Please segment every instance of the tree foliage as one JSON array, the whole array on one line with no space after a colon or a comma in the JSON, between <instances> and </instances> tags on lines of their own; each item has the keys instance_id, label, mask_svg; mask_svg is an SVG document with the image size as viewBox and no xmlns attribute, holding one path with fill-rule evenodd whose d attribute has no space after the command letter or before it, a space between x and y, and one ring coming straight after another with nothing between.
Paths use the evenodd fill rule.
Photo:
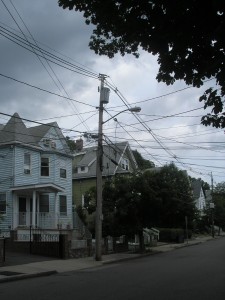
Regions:
<instances>
[{"instance_id":1,"label":"tree foliage","mask_svg":"<svg viewBox=\"0 0 225 300\"><path fill-rule=\"evenodd\" d=\"M192 196L189 180L186 173L177 169L175 165L171 164L162 168L159 172L149 170L144 173L132 174L128 176L119 175L110 180L105 182L103 190L103 234L116 236L125 234L129 236L140 233L143 228L156 226L163 227L184 227L185 221L185 216L187 216L190 224L195 216L195 207ZM95 202L95 194L93 189L87 193L89 196L88 201L89 205Z\"/></svg>"},{"instance_id":2,"label":"tree foliage","mask_svg":"<svg viewBox=\"0 0 225 300\"><path fill-rule=\"evenodd\" d=\"M98 0L58 0L59 6L70 9L82 12L87 24L93 24L95 27L91 36L89 46L96 53L100 55L106 55L111 58L118 52L122 55L131 54L139 57L139 49L142 49L158 57L159 69L157 80L165 83L169 85L174 83L177 80L184 80L187 85L192 85L195 87L199 87L203 85L205 80L215 78L217 84L217 88L212 87L206 90L199 100L204 102L204 108L211 107L213 111L202 118L202 124L218 127L225 127L225 112L223 112L223 102L225 94L225 41L224 37L225 33L225 1L205 0L203 4L201 1L193 0L168 1L164 0L116 0L108 0L104 1Z\"/></svg>"},{"instance_id":3,"label":"tree foliage","mask_svg":"<svg viewBox=\"0 0 225 300\"><path fill-rule=\"evenodd\" d=\"M215 223L216 225L223 228L224 231L225 229L225 182L218 183L214 190L213 197L213 201L215 205L214 213L214 217Z\"/></svg>"},{"instance_id":4,"label":"tree foliage","mask_svg":"<svg viewBox=\"0 0 225 300\"><path fill-rule=\"evenodd\" d=\"M136 150L132 151L133 154L137 163L138 167L140 170L144 170L146 169L155 167L155 164L153 162L143 158L141 154Z\"/></svg>"},{"instance_id":5,"label":"tree foliage","mask_svg":"<svg viewBox=\"0 0 225 300\"><path fill-rule=\"evenodd\" d=\"M189 176L190 183L191 182L199 181L200 179L202 187L204 191L209 190L210 190L210 185L206 182L201 179L202 178L197 178Z\"/></svg>"},{"instance_id":6,"label":"tree foliage","mask_svg":"<svg viewBox=\"0 0 225 300\"><path fill-rule=\"evenodd\" d=\"M186 172L178 169L174 164L172 164L163 167L156 175L158 186L158 196L161 200L160 215L159 221L159 226L170 227L184 227L185 221L185 216L189 218L190 223L194 219L196 210L195 209L195 205L193 200L192 193L189 180Z\"/></svg>"}]
</instances>

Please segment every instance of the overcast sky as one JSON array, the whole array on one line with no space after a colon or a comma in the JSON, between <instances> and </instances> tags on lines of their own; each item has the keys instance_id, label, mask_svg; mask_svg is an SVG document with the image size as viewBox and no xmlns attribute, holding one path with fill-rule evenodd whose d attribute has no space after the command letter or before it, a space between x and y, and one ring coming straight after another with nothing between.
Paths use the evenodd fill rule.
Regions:
<instances>
[{"instance_id":1,"label":"overcast sky","mask_svg":"<svg viewBox=\"0 0 225 300\"><path fill-rule=\"evenodd\" d=\"M37 1L21 0L0 0L0 78L1 96L0 123L5 124L13 113L17 112L23 118L34 120L45 123L56 121L63 130L64 134L76 139L81 138L84 132L97 132L99 96L98 89L100 82L97 74L105 74L111 88L109 104L105 106L104 121L127 108L124 103L128 103L132 106L140 106L142 110L139 114L139 121L130 113L124 112L117 116L117 122L112 119L104 125L104 134L108 136L108 142L128 140L132 149L136 149L147 159L153 160L158 167L173 162L181 169L185 169L191 177L201 178L205 181L211 183L211 171L215 185L225 180L224 139L224 130L207 127L200 125L201 116L208 112L202 109L203 104L198 101L199 97L207 87L214 84L213 80L207 83L200 89L186 86L183 82L176 82L172 87L156 81L156 77L158 69L157 58L142 51L139 60L130 55L123 57L116 55L114 59L97 56L88 46L90 36L93 28L86 25L81 14L74 11L64 10L58 6L57 0L41 0ZM51 61L38 57L37 53L47 58L46 50L57 58L47 56ZM42 50L37 52L26 40L38 45ZM70 100L57 96L56 94L74 99ZM25 123L28 127L36 125L31 123Z\"/></svg>"}]
</instances>

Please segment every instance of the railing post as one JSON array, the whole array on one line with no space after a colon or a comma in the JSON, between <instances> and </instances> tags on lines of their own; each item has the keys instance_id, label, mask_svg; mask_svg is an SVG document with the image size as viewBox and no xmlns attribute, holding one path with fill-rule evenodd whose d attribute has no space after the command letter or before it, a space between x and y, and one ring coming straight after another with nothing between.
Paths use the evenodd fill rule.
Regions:
<instances>
[{"instance_id":1,"label":"railing post","mask_svg":"<svg viewBox=\"0 0 225 300\"><path fill-rule=\"evenodd\" d=\"M30 224L30 254L32 254L32 227Z\"/></svg>"},{"instance_id":2,"label":"railing post","mask_svg":"<svg viewBox=\"0 0 225 300\"><path fill-rule=\"evenodd\" d=\"M5 258L6 246L6 240L7 239L3 238L3 262L5 262Z\"/></svg>"}]
</instances>

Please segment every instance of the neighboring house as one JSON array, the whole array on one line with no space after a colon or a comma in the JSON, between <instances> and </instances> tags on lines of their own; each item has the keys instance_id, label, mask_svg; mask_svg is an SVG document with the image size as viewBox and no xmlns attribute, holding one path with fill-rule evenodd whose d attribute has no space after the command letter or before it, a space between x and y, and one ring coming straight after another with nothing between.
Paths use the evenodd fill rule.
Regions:
<instances>
[{"instance_id":1,"label":"neighboring house","mask_svg":"<svg viewBox=\"0 0 225 300\"><path fill-rule=\"evenodd\" d=\"M0 132L0 210L3 218L0 222L0 230L12 229L16 230L29 228L31 226L36 228L55 229L59 227L65 228L69 225L72 225L72 156L63 135L56 122L27 128L23 121L16 112L10 119L6 125L1 127Z\"/></svg>"},{"instance_id":2,"label":"neighboring house","mask_svg":"<svg viewBox=\"0 0 225 300\"><path fill-rule=\"evenodd\" d=\"M195 202L196 208L199 210L200 214L203 214L203 211L206 205L206 200L204 192L202 187L202 183L201 180L198 179L198 180L192 182L191 184L193 192L193 194Z\"/></svg>"},{"instance_id":3,"label":"neighboring house","mask_svg":"<svg viewBox=\"0 0 225 300\"><path fill-rule=\"evenodd\" d=\"M210 204L212 201L212 194L211 190L206 190L204 191L205 193L206 204Z\"/></svg>"},{"instance_id":4,"label":"neighboring house","mask_svg":"<svg viewBox=\"0 0 225 300\"><path fill-rule=\"evenodd\" d=\"M93 147L85 148L79 152L75 154L73 162L73 202L76 207L80 205L84 207L84 195L91 187L96 186L96 168L97 146ZM103 145L103 172L102 170L103 181L108 178L110 178L118 174L128 174L134 172L138 167L128 142L123 142L107 145Z\"/></svg>"}]
</instances>

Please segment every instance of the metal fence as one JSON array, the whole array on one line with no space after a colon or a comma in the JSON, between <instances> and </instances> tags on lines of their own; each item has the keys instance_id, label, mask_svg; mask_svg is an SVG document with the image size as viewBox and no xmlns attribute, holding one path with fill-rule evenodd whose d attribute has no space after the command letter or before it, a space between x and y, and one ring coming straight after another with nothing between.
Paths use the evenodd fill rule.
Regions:
<instances>
[{"instance_id":1,"label":"metal fence","mask_svg":"<svg viewBox=\"0 0 225 300\"><path fill-rule=\"evenodd\" d=\"M62 236L58 233L50 233L45 230L41 229L33 229L31 226L30 231L30 235L29 239L30 243L30 253L32 254L36 254L55 257L62 258L63 258L63 240Z\"/></svg>"}]
</instances>

